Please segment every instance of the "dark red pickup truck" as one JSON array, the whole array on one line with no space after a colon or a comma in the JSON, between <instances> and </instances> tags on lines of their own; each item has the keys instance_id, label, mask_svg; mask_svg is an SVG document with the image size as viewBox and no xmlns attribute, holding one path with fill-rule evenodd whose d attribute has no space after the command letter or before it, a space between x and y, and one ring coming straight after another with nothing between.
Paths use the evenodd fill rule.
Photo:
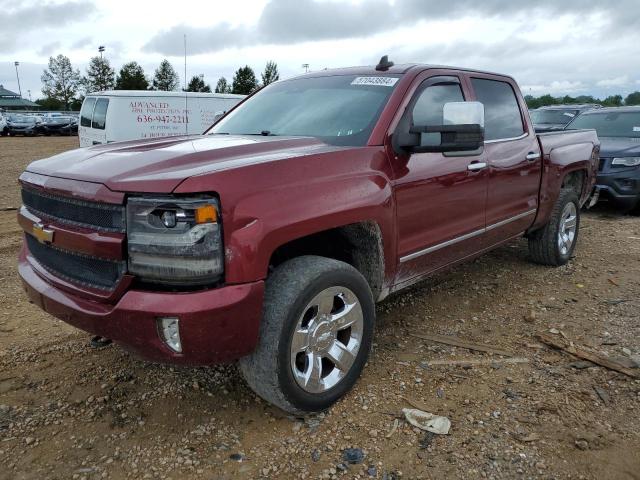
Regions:
<instances>
[{"instance_id":1,"label":"dark red pickup truck","mask_svg":"<svg viewBox=\"0 0 640 480\"><path fill-rule=\"evenodd\" d=\"M17 218L25 233L18 268L29 298L51 314L79 328L109 338L151 360L200 365L238 360L246 381L263 398L292 413L325 409L349 390L359 376L369 353L375 324L375 302L442 269L472 258L517 237L528 237L532 260L549 266L567 263L576 245L581 209L594 184L599 144L594 130L535 135L521 91L511 77L477 71L422 65L395 66L385 60L375 67L328 70L274 83L245 100L203 135L127 142L74 150L30 164L20 178L23 203Z\"/></svg>"}]
</instances>

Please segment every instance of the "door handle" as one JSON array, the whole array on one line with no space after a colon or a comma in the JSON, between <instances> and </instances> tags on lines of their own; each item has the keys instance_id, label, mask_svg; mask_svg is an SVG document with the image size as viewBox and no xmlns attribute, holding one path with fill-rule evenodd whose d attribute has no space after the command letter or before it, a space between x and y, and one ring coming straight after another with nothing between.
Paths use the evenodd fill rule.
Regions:
<instances>
[{"instance_id":1,"label":"door handle","mask_svg":"<svg viewBox=\"0 0 640 480\"><path fill-rule=\"evenodd\" d=\"M485 162L473 162L468 165L467 169L470 171L476 171L481 170L487 167L487 163Z\"/></svg>"},{"instance_id":2,"label":"door handle","mask_svg":"<svg viewBox=\"0 0 640 480\"><path fill-rule=\"evenodd\" d=\"M526 156L526 159L529 161L534 161L539 159L540 157L540 153L533 152L529 152Z\"/></svg>"}]
</instances>

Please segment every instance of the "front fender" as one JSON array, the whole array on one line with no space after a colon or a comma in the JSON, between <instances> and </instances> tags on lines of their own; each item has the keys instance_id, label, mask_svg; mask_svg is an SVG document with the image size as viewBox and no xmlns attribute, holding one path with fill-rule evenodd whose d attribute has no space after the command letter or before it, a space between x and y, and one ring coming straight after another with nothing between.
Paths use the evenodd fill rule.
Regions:
<instances>
[{"instance_id":1,"label":"front fender","mask_svg":"<svg viewBox=\"0 0 640 480\"><path fill-rule=\"evenodd\" d=\"M246 168L189 178L182 183L176 193L215 191L219 194L222 207L222 221L225 244L225 278L227 283L242 283L260 280L267 276L270 258L278 247L291 241L322 231L350 224L368 221L377 223L383 236L386 274L392 274L395 243L393 232L393 197L388 175L388 161L384 152L368 148L321 157L282 160L272 164L253 165Z\"/></svg>"}]
</instances>

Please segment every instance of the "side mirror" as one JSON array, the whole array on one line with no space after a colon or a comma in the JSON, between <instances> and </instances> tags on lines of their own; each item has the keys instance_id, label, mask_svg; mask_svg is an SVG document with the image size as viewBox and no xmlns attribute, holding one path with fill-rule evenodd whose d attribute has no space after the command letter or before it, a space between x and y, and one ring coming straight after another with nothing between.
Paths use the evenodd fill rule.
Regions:
<instances>
[{"instance_id":1,"label":"side mirror","mask_svg":"<svg viewBox=\"0 0 640 480\"><path fill-rule=\"evenodd\" d=\"M396 142L397 146L406 151L415 153L430 152L473 152L479 150L484 144L484 105L479 102L450 102L443 105L443 125L415 125L411 126L408 133L399 133Z\"/></svg>"}]
</instances>

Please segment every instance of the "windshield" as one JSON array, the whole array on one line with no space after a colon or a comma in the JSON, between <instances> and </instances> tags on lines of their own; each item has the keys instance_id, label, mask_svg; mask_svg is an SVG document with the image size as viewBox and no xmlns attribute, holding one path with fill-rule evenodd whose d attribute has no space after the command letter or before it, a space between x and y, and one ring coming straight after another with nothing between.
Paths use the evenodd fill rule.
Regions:
<instances>
[{"instance_id":1,"label":"windshield","mask_svg":"<svg viewBox=\"0 0 640 480\"><path fill-rule=\"evenodd\" d=\"M605 112L581 115L569 125L568 129L595 129L599 137L621 137L640 138L640 111L632 112Z\"/></svg>"},{"instance_id":2,"label":"windshield","mask_svg":"<svg viewBox=\"0 0 640 480\"><path fill-rule=\"evenodd\" d=\"M565 125L569 123L572 119L576 117L579 112L580 111L572 109L573 110L534 110L530 112L532 120L534 124L558 124Z\"/></svg>"},{"instance_id":3,"label":"windshield","mask_svg":"<svg viewBox=\"0 0 640 480\"><path fill-rule=\"evenodd\" d=\"M219 122L207 134L214 134L306 136L316 137L330 144L338 145L361 146L366 144L376 122L395 86L399 77L385 76L330 76L315 78L303 78L279 82L270 85L243 103Z\"/></svg>"}]
</instances>

